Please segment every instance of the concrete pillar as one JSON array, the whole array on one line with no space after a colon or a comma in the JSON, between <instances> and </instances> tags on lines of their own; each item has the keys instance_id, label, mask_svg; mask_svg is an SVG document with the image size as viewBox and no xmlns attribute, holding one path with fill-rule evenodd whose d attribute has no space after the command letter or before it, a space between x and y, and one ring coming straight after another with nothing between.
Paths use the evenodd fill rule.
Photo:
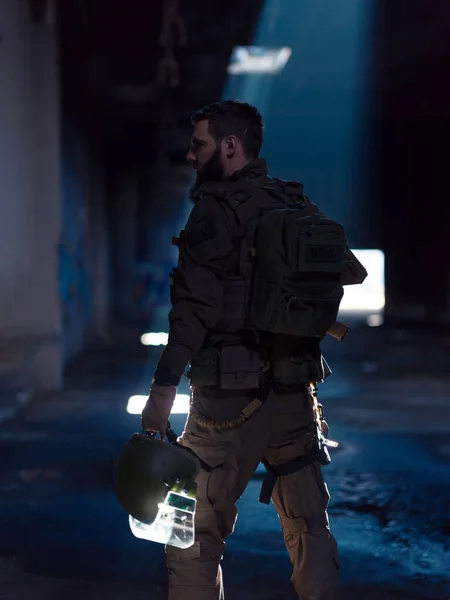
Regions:
<instances>
[{"instance_id":1,"label":"concrete pillar","mask_svg":"<svg viewBox=\"0 0 450 600\"><path fill-rule=\"evenodd\" d=\"M32 23L28 3L15 0L0 0L0 257L0 339L21 339L26 353L32 387L57 388L62 382L61 323L58 290L58 246L60 222L59 181L59 100L56 31L50 22Z\"/></svg>"}]
</instances>

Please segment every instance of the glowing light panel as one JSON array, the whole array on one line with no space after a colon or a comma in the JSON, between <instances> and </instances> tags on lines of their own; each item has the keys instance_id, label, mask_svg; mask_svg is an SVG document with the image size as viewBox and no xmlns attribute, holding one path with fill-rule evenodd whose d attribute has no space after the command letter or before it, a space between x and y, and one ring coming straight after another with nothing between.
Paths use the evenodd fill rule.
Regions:
<instances>
[{"instance_id":1,"label":"glowing light panel","mask_svg":"<svg viewBox=\"0 0 450 600\"><path fill-rule=\"evenodd\" d=\"M344 286L344 296L341 303L340 312L373 312L382 311L385 305L385 267L384 254L381 250L375 249L361 249L359 250L352 250L357 259L361 262L366 269L368 273L366 280L359 285Z\"/></svg>"},{"instance_id":2,"label":"glowing light panel","mask_svg":"<svg viewBox=\"0 0 450 600\"><path fill-rule=\"evenodd\" d=\"M383 325L384 321L383 315L379 314L372 314L367 316L367 325L371 327L377 327Z\"/></svg>"},{"instance_id":3,"label":"glowing light panel","mask_svg":"<svg viewBox=\"0 0 450 600\"><path fill-rule=\"evenodd\" d=\"M128 414L140 415L147 401L148 396L140 395L133 395L128 399L127 410ZM187 414L189 411L190 396L187 394L177 394L173 407L171 414Z\"/></svg>"},{"instance_id":4,"label":"glowing light panel","mask_svg":"<svg viewBox=\"0 0 450 600\"><path fill-rule=\"evenodd\" d=\"M291 48L285 47L274 49L270 49L259 46L238 46L234 48L227 71L230 75L253 74L259 73L262 74L278 74L284 69L292 53Z\"/></svg>"},{"instance_id":5,"label":"glowing light panel","mask_svg":"<svg viewBox=\"0 0 450 600\"><path fill-rule=\"evenodd\" d=\"M167 345L168 339L168 333L161 332L155 333L157 332L149 332L151 333L146 333L141 336L141 343L146 346L162 346Z\"/></svg>"}]
</instances>

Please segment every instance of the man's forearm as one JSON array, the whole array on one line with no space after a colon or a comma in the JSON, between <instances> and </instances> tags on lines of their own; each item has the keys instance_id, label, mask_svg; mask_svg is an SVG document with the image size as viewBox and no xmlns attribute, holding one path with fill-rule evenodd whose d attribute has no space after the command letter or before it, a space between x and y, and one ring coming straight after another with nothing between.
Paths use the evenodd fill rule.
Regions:
<instances>
[{"instance_id":1,"label":"man's forearm","mask_svg":"<svg viewBox=\"0 0 450 600\"><path fill-rule=\"evenodd\" d=\"M199 302L192 299L177 302L170 312L169 317L170 326L168 343L158 363L153 381L159 385L173 385L177 386L194 354L201 348L207 333L207 323L208 317L212 317L212 309Z\"/></svg>"},{"instance_id":2,"label":"man's forearm","mask_svg":"<svg viewBox=\"0 0 450 600\"><path fill-rule=\"evenodd\" d=\"M172 345L168 343L159 361L154 377L154 384L165 386L169 385L178 386L187 366L195 352L191 347L183 345Z\"/></svg>"}]
</instances>

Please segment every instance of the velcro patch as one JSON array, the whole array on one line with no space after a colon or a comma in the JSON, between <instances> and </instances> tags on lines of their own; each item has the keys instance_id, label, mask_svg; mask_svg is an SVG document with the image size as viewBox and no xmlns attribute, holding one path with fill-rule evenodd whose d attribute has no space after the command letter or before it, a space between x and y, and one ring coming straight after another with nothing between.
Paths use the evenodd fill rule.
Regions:
<instances>
[{"instance_id":1,"label":"velcro patch","mask_svg":"<svg viewBox=\"0 0 450 600\"><path fill-rule=\"evenodd\" d=\"M306 262L316 262L320 263L325 262L340 263L343 259L343 247L338 245L306 245Z\"/></svg>"}]
</instances>

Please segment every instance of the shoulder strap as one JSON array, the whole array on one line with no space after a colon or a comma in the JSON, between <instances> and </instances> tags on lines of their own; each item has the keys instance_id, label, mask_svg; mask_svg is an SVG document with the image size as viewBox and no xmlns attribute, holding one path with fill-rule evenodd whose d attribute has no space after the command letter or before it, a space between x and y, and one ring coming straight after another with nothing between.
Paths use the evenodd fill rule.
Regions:
<instances>
[{"instance_id":1,"label":"shoulder strap","mask_svg":"<svg viewBox=\"0 0 450 600\"><path fill-rule=\"evenodd\" d=\"M232 209L235 213L240 224L244 225L250 220L256 216L257 211L257 207L261 206L261 200L266 201L267 195L261 186L247 180L240 180L235 182L223 181L225 182L209 182L202 184L196 193L196 197L200 198L206 195L212 195L226 202Z\"/></svg>"},{"instance_id":2,"label":"shoulder strap","mask_svg":"<svg viewBox=\"0 0 450 600\"><path fill-rule=\"evenodd\" d=\"M266 185L261 185L252 179L247 178L236 181L208 182L202 184L195 194L200 199L203 195L210 194L225 201L234 211L240 224L244 226L263 212L265 208L272 208L277 205L293 208L304 208L312 202L303 194L303 185L295 181L289 181L268 177Z\"/></svg>"}]
</instances>

